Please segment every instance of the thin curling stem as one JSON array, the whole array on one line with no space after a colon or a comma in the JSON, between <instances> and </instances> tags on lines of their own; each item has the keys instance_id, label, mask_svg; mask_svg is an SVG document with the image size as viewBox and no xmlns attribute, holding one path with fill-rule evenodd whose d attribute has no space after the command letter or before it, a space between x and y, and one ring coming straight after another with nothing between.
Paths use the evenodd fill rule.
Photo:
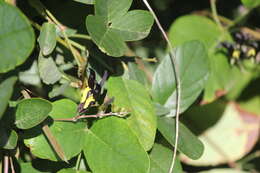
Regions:
<instances>
[{"instance_id":1,"label":"thin curling stem","mask_svg":"<svg viewBox=\"0 0 260 173\"><path fill-rule=\"evenodd\" d=\"M170 57L173 68L174 75L176 82L176 112L175 110L176 123L174 149L171 165L169 170L168 173L172 173L176 158L178 145L179 131L179 119L180 105L181 89L180 85L181 85L179 77L179 75L177 67L176 59L175 55L173 51L173 47L160 23L156 15L151 7L147 1L148 0L143 0L144 3L153 16L157 25L160 30L170 49Z\"/></svg>"}]
</instances>

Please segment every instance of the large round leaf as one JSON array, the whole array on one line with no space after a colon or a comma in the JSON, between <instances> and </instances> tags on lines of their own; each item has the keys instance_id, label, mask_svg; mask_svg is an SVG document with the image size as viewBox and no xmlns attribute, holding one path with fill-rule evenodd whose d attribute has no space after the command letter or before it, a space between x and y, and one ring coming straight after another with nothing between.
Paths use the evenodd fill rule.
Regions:
<instances>
[{"instance_id":1,"label":"large round leaf","mask_svg":"<svg viewBox=\"0 0 260 173\"><path fill-rule=\"evenodd\" d=\"M209 73L209 64L207 54L205 49L202 43L198 41L190 41L176 48L175 52L175 56L177 64L181 86L181 90L180 109L181 112L185 111L196 99L204 88L205 83L207 80ZM153 97L155 101L168 108L175 112L176 106L176 83L175 76L173 70L173 65L169 56L166 56L161 63L157 68L154 74L152 89ZM171 114L167 116L175 116Z\"/></svg>"},{"instance_id":2,"label":"large round leaf","mask_svg":"<svg viewBox=\"0 0 260 173\"><path fill-rule=\"evenodd\" d=\"M0 72L6 72L10 70L23 63L27 59L31 52L34 46L34 33L32 28L29 22L25 16L21 13L19 9L0 0L0 53Z\"/></svg>"},{"instance_id":3,"label":"large round leaf","mask_svg":"<svg viewBox=\"0 0 260 173\"><path fill-rule=\"evenodd\" d=\"M8 102L10 98L12 95L13 91L13 87L17 79L16 77L11 77L7 79L0 84L0 101L1 99L0 104L0 120L8 104Z\"/></svg>"},{"instance_id":4,"label":"large round leaf","mask_svg":"<svg viewBox=\"0 0 260 173\"><path fill-rule=\"evenodd\" d=\"M28 129L33 127L39 124L45 119L46 119L48 115L52 109L52 107L51 103L46 100L38 98L34 98L30 99L25 99L18 103L18 104L16 112L16 116L15 123L18 128L24 129Z\"/></svg>"},{"instance_id":5,"label":"large round leaf","mask_svg":"<svg viewBox=\"0 0 260 173\"><path fill-rule=\"evenodd\" d=\"M136 136L132 131L127 124L124 119L113 117L108 117L110 118L105 118L96 122L87 133L86 141L84 151L88 163L90 167L93 172L104 173L132 173L136 172L141 173L147 173L150 167L150 163L149 158L147 154Z\"/></svg>"},{"instance_id":6,"label":"large round leaf","mask_svg":"<svg viewBox=\"0 0 260 173\"><path fill-rule=\"evenodd\" d=\"M171 26L169 34L170 40L174 45L178 45L182 44L187 41L194 40L198 40L202 41L207 50L209 59L211 72L210 73L208 81L207 80L204 96L204 102L210 102L229 91L235 84L235 82L231 82L234 78L235 75L240 75L238 70L235 68L231 69L228 61L228 57L221 53L216 50L219 43L224 40L230 40L230 34L223 32L221 32L216 24L211 20L205 17L201 16L191 15L186 15L188 16L183 16L177 19Z\"/></svg>"},{"instance_id":7,"label":"large round leaf","mask_svg":"<svg viewBox=\"0 0 260 173\"><path fill-rule=\"evenodd\" d=\"M64 152L66 157L68 160L79 153L82 149L84 142L84 132L86 124L82 122L75 123L71 122L54 121L50 128L51 132L61 146ZM56 154L48 142L45 136L42 133L41 135L25 140L25 144L30 148L32 153L36 156L40 158L56 161L58 160ZM66 118L72 118L76 115L77 105L73 102L67 99L61 99L52 103L53 107L52 112L51 110L50 115L53 119Z\"/></svg>"},{"instance_id":8,"label":"large round leaf","mask_svg":"<svg viewBox=\"0 0 260 173\"><path fill-rule=\"evenodd\" d=\"M154 110L152 105L151 100L144 86L135 81L131 80L124 79L120 77L114 77L109 79L107 83L108 91L108 95L115 98L114 104L121 108L125 108L130 111L130 115L127 119L127 122L131 128L135 133L141 142L145 149L145 150L149 150L152 146L154 142L155 135L157 126L156 125L156 118Z\"/></svg>"},{"instance_id":9,"label":"large round leaf","mask_svg":"<svg viewBox=\"0 0 260 173\"><path fill-rule=\"evenodd\" d=\"M152 15L148 12L143 10L135 10L127 12L130 7L132 0L100 0L95 3L95 16L89 15L86 20L86 26L89 33L93 41L94 41L101 51L111 56L118 57L123 55L127 49L125 41L130 41L139 40L145 38L149 34L151 27L153 23L153 19Z\"/></svg>"},{"instance_id":10,"label":"large round leaf","mask_svg":"<svg viewBox=\"0 0 260 173\"><path fill-rule=\"evenodd\" d=\"M185 156L182 156L182 160L187 164L208 166L211 165L216 165L233 162L243 157L253 148L257 141L259 136L260 122L260 118L254 114L252 114L240 108L237 104L233 103L229 103L224 110L224 112L222 111L222 107L214 104L209 107L209 105L194 109L194 110L190 112L184 117L193 122L193 127L200 129L204 126L204 130L208 123L205 119L205 115L209 119L214 120L215 124L211 123L210 127L199 136L205 147L205 150L203 154L199 159L195 161L190 159Z\"/></svg>"}]
</instances>

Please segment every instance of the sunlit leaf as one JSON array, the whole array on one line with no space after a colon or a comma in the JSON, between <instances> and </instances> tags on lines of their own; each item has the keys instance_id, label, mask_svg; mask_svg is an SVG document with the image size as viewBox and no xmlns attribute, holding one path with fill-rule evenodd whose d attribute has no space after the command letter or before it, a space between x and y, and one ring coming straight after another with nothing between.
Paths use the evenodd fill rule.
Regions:
<instances>
[{"instance_id":1,"label":"sunlit leaf","mask_svg":"<svg viewBox=\"0 0 260 173\"><path fill-rule=\"evenodd\" d=\"M90 172L81 170L77 170L70 168L68 169L63 169L58 172L59 173L90 173Z\"/></svg>"},{"instance_id":2,"label":"sunlit leaf","mask_svg":"<svg viewBox=\"0 0 260 173\"><path fill-rule=\"evenodd\" d=\"M124 79L120 77L114 77L109 79L107 83L108 91L108 95L115 98L114 103L117 106L121 108L126 108L130 112L130 116L126 119L128 124L135 133L139 139L146 150L148 150L153 146L156 130L156 118L153 106L152 105L151 99L148 94L144 86L135 81L131 80Z\"/></svg>"},{"instance_id":3,"label":"sunlit leaf","mask_svg":"<svg viewBox=\"0 0 260 173\"><path fill-rule=\"evenodd\" d=\"M113 117L108 117L110 118L105 118L96 122L87 133L86 141L84 151L88 163L90 167L93 172L106 173L131 173L135 172L142 173L147 173L150 167L150 163L149 158L147 154L136 136L130 128L124 119Z\"/></svg>"},{"instance_id":4,"label":"sunlit leaf","mask_svg":"<svg viewBox=\"0 0 260 173\"><path fill-rule=\"evenodd\" d=\"M169 33L170 41L175 45L180 45L187 41L196 40L202 41L207 51L210 64L210 69L211 73L210 73L208 81L207 80L203 101L205 103L212 102L212 101L228 92L235 84L234 82L231 82L235 75L241 75L236 68L231 69L228 61L229 61L227 56L217 50L217 47L220 41L226 40L230 40L230 35L225 32L221 32L216 24L211 20L205 17L201 16L191 15L186 15L188 16L183 16L177 19L172 25Z\"/></svg>"},{"instance_id":5,"label":"sunlit leaf","mask_svg":"<svg viewBox=\"0 0 260 173\"><path fill-rule=\"evenodd\" d=\"M178 69L181 87L180 112L185 111L197 98L201 92L203 90L209 74L209 66L207 54L205 49L202 43L198 41L190 41L176 48L175 52L175 56ZM152 91L154 100L174 112L176 108L176 82L172 64L169 56L165 56L161 63L157 68L154 74L152 87ZM170 114L167 116L174 116L174 114Z\"/></svg>"},{"instance_id":6,"label":"sunlit leaf","mask_svg":"<svg viewBox=\"0 0 260 173\"><path fill-rule=\"evenodd\" d=\"M241 0L243 4L247 7L252 8L254 8L260 5L260 0Z\"/></svg>"},{"instance_id":7,"label":"sunlit leaf","mask_svg":"<svg viewBox=\"0 0 260 173\"><path fill-rule=\"evenodd\" d=\"M84 142L84 132L87 125L83 122L76 122L78 123L70 122L55 121L51 124L50 129L53 135L56 139L65 153L65 155L68 160L75 156L82 150ZM41 129L36 129L32 129L30 133L32 134L25 140L25 144L30 148L32 153L36 156L40 158L47 159L55 161L59 160L56 155L46 138L43 134L35 137L35 134L39 134L39 130L41 131ZM53 109L49 114L53 119L66 118L73 118L76 114L77 106L74 102L67 99L62 99L52 103Z\"/></svg>"},{"instance_id":8,"label":"sunlit leaf","mask_svg":"<svg viewBox=\"0 0 260 173\"><path fill-rule=\"evenodd\" d=\"M31 162L26 162L28 163L20 163L19 165L21 169L21 172L25 172L36 173L41 173L41 171L37 170L33 167Z\"/></svg>"},{"instance_id":9,"label":"sunlit leaf","mask_svg":"<svg viewBox=\"0 0 260 173\"><path fill-rule=\"evenodd\" d=\"M95 16L91 15L87 16L86 22L86 26L89 33L92 39L99 48L102 51L110 56L119 57L123 55L126 52L127 48L125 41L130 41L139 40L145 38L149 34L151 27L153 23L153 19L152 15L148 12L143 10L134 10L127 12L130 7L132 0L100 0L95 3Z\"/></svg>"}]
</instances>

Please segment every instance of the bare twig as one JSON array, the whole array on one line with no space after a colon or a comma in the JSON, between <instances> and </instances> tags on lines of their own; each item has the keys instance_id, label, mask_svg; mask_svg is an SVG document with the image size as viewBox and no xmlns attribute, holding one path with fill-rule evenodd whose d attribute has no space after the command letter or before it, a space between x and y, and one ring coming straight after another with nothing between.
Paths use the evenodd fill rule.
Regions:
<instances>
[{"instance_id":1,"label":"bare twig","mask_svg":"<svg viewBox=\"0 0 260 173\"><path fill-rule=\"evenodd\" d=\"M8 155L4 155L4 173L8 173L9 167L9 156Z\"/></svg>"},{"instance_id":2,"label":"bare twig","mask_svg":"<svg viewBox=\"0 0 260 173\"><path fill-rule=\"evenodd\" d=\"M175 113L176 121L175 137L176 135L174 146L173 156L170 168L168 172L171 173L172 173L176 158L178 145L179 129L179 113L180 105L181 89L181 85L179 77L178 69L176 61L176 58L173 51L173 47L160 23L156 15L153 10L150 6L147 0L143 0L144 3L153 16L157 25L160 30L170 49L170 57L173 68L174 75L176 82L176 109Z\"/></svg>"},{"instance_id":3,"label":"bare twig","mask_svg":"<svg viewBox=\"0 0 260 173\"><path fill-rule=\"evenodd\" d=\"M12 173L15 173L15 171L12 157L8 157L10 158L10 162Z\"/></svg>"},{"instance_id":4,"label":"bare twig","mask_svg":"<svg viewBox=\"0 0 260 173\"><path fill-rule=\"evenodd\" d=\"M57 140L53 135L48 125L46 123L42 128L42 129L44 132L44 133L48 139L48 140L51 144L51 145L54 149L57 154L61 159L67 163L68 163L68 161L64 152L61 146Z\"/></svg>"}]
</instances>

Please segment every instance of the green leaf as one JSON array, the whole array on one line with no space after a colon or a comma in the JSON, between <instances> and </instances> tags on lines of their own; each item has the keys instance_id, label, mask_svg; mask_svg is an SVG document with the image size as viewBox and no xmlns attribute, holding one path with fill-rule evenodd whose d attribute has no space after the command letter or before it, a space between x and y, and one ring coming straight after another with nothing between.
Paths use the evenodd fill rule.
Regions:
<instances>
[{"instance_id":1,"label":"green leaf","mask_svg":"<svg viewBox=\"0 0 260 173\"><path fill-rule=\"evenodd\" d=\"M38 65L40 76L44 83L47 84L53 84L57 82L61 77L61 73L58 69L55 63L52 58L53 57L44 58L40 53L39 58Z\"/></svg>"},{"instance_id":2,"label":"green leaf","mask_svg":"<svg viewBox=\"0 0 260 173\"><path fill-rule=\"evenodd\" d=\"M89 15L86 20L87 29L93 41L98 45L99 49L105 53L109 54L108 55L117 57L122 56L127 49L126 44L125 44L123 39L112 29L107 28L105 23L105 19L104 18L99 16L95 16Z\"/></svg>"},{"instance_id":3,"label":"green leaf","mask_svg":"<svg viewBox=\"0 0 260 173\"><path fill-rule=\"evenodd\" d=\"M151 15L150 16L150 12L142 10L133 10L131 11L130 11L123 16L118 19L114 20L112 24L111 23L111 28L115 30L125 41L132 41L139 40L144 38L149 34L151 26L153 23L153 19Z\"/></svg>"},{"instance_id":4,"label":"green leaf","mask_svg":"<svg viewBox=\"0 0 260 173\"><path fill-rule=\"evenodd\" d=\"M93 172L104 173L131 173L135 172L142 173L147 173L150 167L150 163L149 158L136 136L129 127L124 119L119 118L115 117L109 117L97 121L91 128L87 133L86 141L84 151L88 163L90 167Z\"/></svg>"},{"instance_id":5,"label":"green leaf","mask_svg":"<svg viewBox=\"0 0 260 173\"><path fill-rule=\"evenodd\" d=\"M132 0L100 0L96 2L95 3L95 14L98 16L106 17L104 18L108 21L111 21L126 14L130 7L132 3Z\"/></svg>"},{"instance_id":6,"label":"green leaf","mask_svg":"<svg viewBox=\"0 0 260 173\"><path fill-rule=\"evenodd\" d=\"M3 127L3 124L0 124L1 125L0 129L1 133L0 140L0 148L7 149L14 149L16 147L18 139L18 137L17 133L13 130L8 130Z\"/></svg>"},{"instance_id":7,"label":"green leaf","mask_svg":"<svg viewBox=\"0 0 260 173\"><path fill-rule=\"evenodd\" d=\"M49 55L55 49L56 43L56 31L55 24L51 23L45 22L42 26L38 40L42 53L44 56Z\"/></svg>"},{"instance_id":8,"label":"green leaf","mask_svg":"<svg viewBox=\"0 0 260 173\"><path fill-rule=\"evenodd\" d=\"M63 169L58 172L59 173L90 173L90 172L81 170L77 170L70 168L68 169Z\"/></svg>"},{"instance_id":9,"label":"green leaf","mask_svg":"<svg viewBox=\"0 0 260 173\"><path fill-rule=\"evenodd\" d=\"M94 4L94 0L74 0L74 1L85 4Z\"/></svg>"},{"instance_id":10,"label":"green leaf","mask_svg":"<svg viewBox=\"0 0 260 173\"><path fill-rule=\"evenodd\" d=\"M0 101L1 99L0 104L0 120L3 115L8 104L8 102L10 99L12 95L13 91L13 87L17 79L16 77L11 77L3 81L0 85Z\"/></svg>"},{"instance_id":11,"label":"green leaf","mask_svg":"<svg viewBox=\"0 0 260 173\"><path fill-rule=\"evenodd\" d=\"M260 5L260 0L241 0L244 5L249 8L254 8Z\"/></svg>"},{"instance_id":12,"label":"green leaf","mask_svg":"<svg viewBox=\"0 0 260 173\"><path fill-rule=\"evenodd\" d=\"M0 73L6 72L12 70L17 66L22 64L29 56L34 46L34 33L32 28L29 22L25 16L21 13L19 9L0 0L0 53Z\"/></svg>"},{"instance_id":13,"label":"green leaf","mask_svg":"<svg viewBox=\"0 0 260 173\"><path fill-rule=\"evenodd\" d=\"M16 116L15 123L18 128L23 129L28 129L33 127L39 124L45 120L52 109L52 106L50 102L46 100L38 98L34 98L30 99L25 99L18 103L18 104L16 112Z\"/></svg>"},{"instance_id":14,"label":"green leaf","mask_svg":"<svg viewBox=\"0 0 260 173\"><path fill-rule=\"evenodd\" d=\"M99 48L102 51L110 56L119 57L123 55L127 49L125 41L132 41L139 40L145 38L149 34L151 27L153 23L153 17L149 12L141 10L135 10L127 12L131 5L132 0L100 0L95 3L95 16L91 15L87 16L86 22L86 26L89 33L92 39Z\"/></svg>"},{"instance_id":15,"label":"green leaf","mask_svg":"<svg viewBox=\"0 0 260 173\"><path fill-rule=\"evenodd\" d=\"M130 115L127 119L127 123L137 136L147 152L153 145L157 126L156 123L156 118L154 109L149 95L144 86L135 81L131 80L123 79L120 77L111 77L107 83L108 95L115 98L114 104L118 107L125 108L130 111Z\"/></svg>"},{"instance_id":16,"label":"green leaf","mask_svg":"<svg viewBox=\"0 0 260 173\"><path fill-rule=\"evenodd\" d=\"M196 160L194 159L199 159L203 153L204 149L203 143L187 128L180 122L179 121L180 128L179 126L178 151L179 151L183 153L190 158ZM174 146L175 142L175 134L176 132L175 119L166 117L159 117L158 120L158 128L161 133L169 143L173 146Z\"/></svg>"},{"instance_id":17,"label":"green leaf","mask_svg":"<svg viewBox=\"0 0 260 173\"><path fill-rule=\"evenodd\" d=\"M65 153L65 155L68 160L75 156L82 150L84 142L84 133L86 125L84 122L76 122L78 123L71 122L67 122L55 121L50 127L51 132L58 142ZM43 134L26 140L25 139L25 144L30 148L32 153L36 156L43 159L47 159L55 161L59 160L55 153ZM50 111L50 115L53 119L68 118L72 118L76 116L77 109L77 105L73 101L66 99L62 99L52 103L53 108L51 112ZM31 133L36 133L35 131Z\"/></svg>"},{"instance_id":18,"label":"green leaf","mask_svg":"<svg viewBox=\"0 0 260 173\"><path fill-rule=\"evenodd\" d=\"M181 87L180 112L184 112L197 98L203 89L208 77L209 73L209 66L208 59L205 48L201 42L197 41L190 41L176 48L175 53L176 61L178 69ZM176 106L176 81L174 76L173 67L169 56L166 56L161 63L157 68L154 74L152 88L153 97L155 101L168 108L175 112ZM175 116L173 115L169 114L169 116Z\"/></svg>"},{"instance_id":19,"label":"green leaf","mask_svg":"<svg viewBox=\"0 0 260 173\"><path fill-rule=\"evenodd\" d=\"M249 100L243 101L240 102L239 105L242 109L253 114L260 116L260 106L259 108L260 102L260 97L259 95L257 96L251 97Z\"/></svg>"},{"instance_id":20,"label":"green leaf","mask_svg":"<svg viewBox=\"0 0 260 173\"><path fill-rule=\"evenodd\" d=\"M170 109L165 107L158 103L154 103L154 107L156 111L156 115L159 116L165 115L170 113L172 111Z\"/></svg>"},{"instance_id":21,"label":"green leaf","mask_svg":"<svg viewBox=\"0 0 260 173\"><path fill-rule=\"evenodd\" d=\"M210 73L208 81L206 82L206 86L204 95L203 102L211 102L217 98L230 90L235 84L231 82L236 74L234 74L233 69L230 67L227 56L220 52L216 52L216 48L220 41L226 40L230 40L231 36L227 33L224 32L222 33L214 22L207 18L202 16L190 15L186 15L188 16L183 16L177 19L172 25L169 32L170 41L175 45L180 45L187 41L196 40L202 41L208 53L209 60L210 64Z\"/></svg>"},{"instance_id":22,"label":"green leaf","mask_svg":"<svg viewBox=\"0 0 260 173\"><path fill-rule=\"evenodd\" d=\"M160 144L155 143L151 152L150 155L151 166L150 173L164 173L168 172L171 164L173 154L172 150L169 149ZM182 167L178 158L175 160L175 164L172 173L182 173Z\"/></svg>"},{"instance_id":23,"label":"green leaf","mask_svg":"<svg viewBox=\"0 0 260 173\"><path fill-rule=\"evenodd\" d=\"M21 169L21 172L27 172L30 173L28 172L33 173L41 173L41 171L36 170L32 165L32 163L31 162L27 162L25 163L20 163L19 165Z\"/></svg>"},{"instance_id":24,"label":"green leaf","mask_svg":"<svg viewBox=\"0 0 260 173\"><path fill-rule=\"evenodd\" d=\"M32 64L30 68L28 70L19 72L19 81L25 84L30 85L37 86L41 86L41 80L39 74L38 66L37 65L37 61L35 60Z\"/></svg>"},{"instance_id":25,"label":"green leaf","mask_svg":"<svg viewBox=\"0 0 260 173\"><path fill-rule=\"evenodd\" d=\"M147 88L151 87L148 85L150 85L148 80L144 72L145 71L140 70L137 64L133 63L129 63L128 66L128 71L127 71L128 73L127 74L129 79L131 80L135 80L139 82L141 84L147 87Z\"/></svg>"}]
</instances>

